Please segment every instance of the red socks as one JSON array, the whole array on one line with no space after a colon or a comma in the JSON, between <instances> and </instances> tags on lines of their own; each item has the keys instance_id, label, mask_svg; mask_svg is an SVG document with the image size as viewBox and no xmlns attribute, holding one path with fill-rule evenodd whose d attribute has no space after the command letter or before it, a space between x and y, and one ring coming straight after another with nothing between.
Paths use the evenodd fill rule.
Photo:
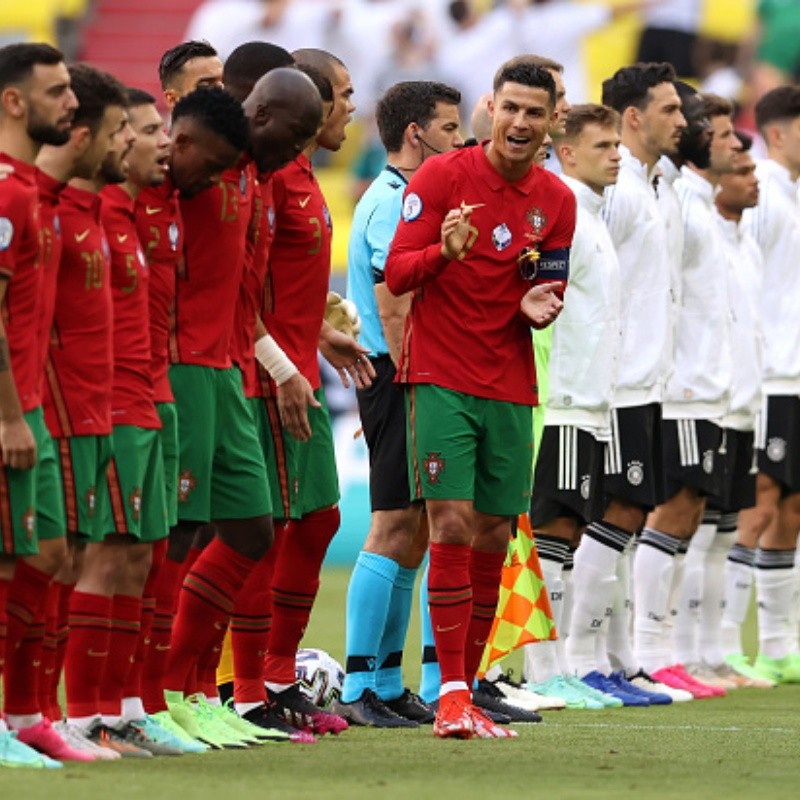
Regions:
<instances>
[{"instance_id":1,"label":"red socks","mask_svg":"<svg viewBox=\"0 0 800 800\"><path fill-rule=\"evenodd\" d=\"M49 690L52 683L55 669L58 629L58 606L61 584L52 582L49 587L44 610L45 628L40 657L41 662L38 692L38 699L41 712L52 720ZM54 720L60 719L60 708Z\"/></svg>"},{"instance_id":2,"label":"red socks","mask_svg":"<svg viewBox=\"0 0 800 800\"><path fill-rule=\"evenodd\" d=\"M428 583L428 597L431 621L441 673L441 683L466 682L465 671L465 645L472 612L472 591L470 575L471 549L469 545L460 545L432 542L430 546L430 561Z\"/></svg>"},{"instance_id":3,"label":"red socks","mask_svg":"<svg viewBox=\"0 0 800 800\"><path fill-rule=\"evenodd\" d=\"M284 533L284 540L277 557L273 582L273 623L269 639L269 652L264 663L264 677L269 683L292 684L296 681L295 667L296 653L306 629L319 586L320 569L331 540L339 528L340 516L338 506L306 515L300 520L289 523Z\"/></svg>"},{"instance_id":4,"label":"red socks","mask_svg":"<svg viewBox=\"0 0 800 800\"><path fill-rule=\"evenodd\" d=\"M272 592L273 574L286 526L276 525L274 541L270 549L255 567L237 600L231 620L231 641L234 664L234 701L240 703L260 702L265 699L264 684L264 659L267 652L272 624Z\"/></svg>"},{"instance_id":5,"label":"red socks","mask_svg":"<svg viewBox=\"0 0 800 800\"><path fill-rule=\"evenodd\" d=\"M69 622L70 631L66 649L65 672L68 717L87 717L100 713L99 690L109 652L112 609L112 599L104 596L85 593L75 590L71 596Z\"/></svg>"},{"instance_id":6,"label":"red socks","mask_svg":"<svg viewBox=\"0 0 800 800\"><path fill-rule=\"evenodd\" d=\"M51 720L55 721L62 718L62 712L58 698L58 692L64 664L69 633L69 607L72 594L75 588L74 584L53 584L57 589L57 598L55 628L55 646L53 656L52 670L43 672L43 679L40 683L40 703L42 710ZM46 666L43 658L43 671Z\"/></svg>"},{"instance_id":7,"label":"red socks","mask_svg":"<svg viewBox=\"0 0 800 800\"><path fill-rule=\"evenodd\" d=\"M465 654L465 672L468 686L471 686L485 650L485 644L494 620L498 599L503 564L506 556L505 552L500 553L479 551L473 549L471 553L470 574L473 595L472 612L467 635Z\"/></svg>"},{"instance_id":8,"label":"red socks","mask_svg":"<svg viewBox=\"0 0 800 800\"><path fill-rule=\"evenodd\" d=\"M13 577L9 585L6 606L7 619L6 658L4 669L4 709L7 714L26 715L40 713L38 690L41 673L41 650L44 637L46 601L52 579L50 575L32 567L22 559L18 559Z\"/></svg>"},{"instance_id":9,"label":"red socks","mask_svg":"<svg viewBox=\"0 0 800 800\"><path fill-rule=\"evenodd\" d=\"M173 628L172 645L163 684L165 690L183 691L188 677L199 656L212 648L216 636L226 627L237 596L256 563L235 551L216 537L202 553L185 579L179 595L178 611Z\"/></svg>"},{"instance_id":10,"label":"red socks","mask_svg":"<svg viewBox=\"0 0 800 800\"><path fill-rule=\"evenodd\" d=\"M109 642L109 653L105 663L105 669L100 687L100 711L102 715L115 716L121 715L123 692L133 665L133 661L140 635L140 623L142 607L142 598L123 595L115 595L112 602Z\"/></svg>"}]
</instances>

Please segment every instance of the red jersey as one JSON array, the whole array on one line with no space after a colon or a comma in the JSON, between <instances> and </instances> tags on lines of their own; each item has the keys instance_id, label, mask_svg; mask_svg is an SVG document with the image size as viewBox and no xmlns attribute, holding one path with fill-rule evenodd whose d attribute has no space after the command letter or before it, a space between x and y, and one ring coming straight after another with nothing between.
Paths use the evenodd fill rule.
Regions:
<instances>
[{"instance_id":1,"label":"red jersey","mask_svg":"<svg viewBox=\"0 0 800 800\"><path fill-rule=\"evenodd\" d=\"M41 303L42 271L40 261L40 212L35 167L0 152L0 163L13 167L13 172L0 182L0 276L8 280L2 311L15 385L23 413L41 405L41 362L39 340L41 324Z\"/></svg>"},{"instance_id":2,"label":"red jersey","mask_svg":"<svg viewBox=\"0 0 800 800\"><path fill-rule=\"evenodd\" d=\"M133 199L121 186L111 185L101 191L101 219L108 240L111 257L111 278L113 309L113 337L114 359L112 405L112 425L132 425L147 429L161 428L161 423L154 404L153 384L150 372L151 358L148 300L149 271L137 233Z\"/></svg>"},{"instance_id":3,"label":"red jersey","mask_svg":"<svg viewBox=\"0 0 800 800\"><path fill-rule=\"evenodd\" d=\"M58 212L59 195L66 185L37 169L36 175L40 204L39 208L40 222L40 258L43 270L42 279L40 328L39 333L40 361L39 368L42 381L48 353L50 336L55 310L57 279L62 247L60 223Z\"/></svg>"},{"instance_id":4,"label":"red jersey","mask_svg":"<svg viewBox=\"0 0 800 800\"><path fill-rule=\"evenodd\" d=\"M44 405L46 424L54 437L111 434L111 403L113 372L112 330L113 318L110 278L109 248L100 219L100 198L97 194L68 185L61 193L58 208L62 240L62 254L57 277L56 305L45 377Z\"/></svg>"},{"instance_id":5,"label":"red jersey","mask_svg":"<svg viewBox=\"0 0 800 800\"><path fill-rule=\"evenodd\" d=\"M139 240L143 247L149 270L149 307L151 350L151 376L154 388L154 399L156 403L173 402L174 398L168 376L170 328L175 294L176 276L183 258L183 227L176 190L168 178L161 186L144 189L136 199L135 208L136 223Z\"/></svg>"},{"instance_id":6,"label":"red jersey","mask_svg":"<svg viewBox=\"0 0 800 800\"><path fill-rule=\"evenodd\" d=\"M402 214L384 271L388 288L397 295L415 289L406 327L398 375L400 382L433 384L474 396L529 405L537 403L536 381L529 323L520 310L520 300L533 283L565 279L576 214L576 201L570 189L559 179L535 164L523 179L509 183L491 165L482 147L476 146L431 158L414 174L406 190ZM450 261L441 255L441 224L448 211L463 204L474 205L465 252ZM536 281L523 279L517 258L535 248L541 253Z\"/></svg>"},{"instance_id":7,"label":"red jersey","mask_svg":"<svg viewBox=\"0 0 800 800\"><path fill-rule=\"evenodd\" d=\"M315 390L321 385L317 355L320 330L322 326L330 277L332 225L330 214L308 158L303 154L273 175L273 190L277 219L276 230L270 253L268 289L274 309L264 321L269 332Z\"/></svg>"},{"instance_id":8,"label":"red jersey","mask_svg":"<svg viewBox=\"0 0 800 800\"><path fill-rule=\"evenodd\" d=\"M242 372L245 397L263 396L262 385L258 375L254 353L254 343L256 320L263 310L269 253L275 231L276 219L273 197L271 176L262 176L257 183L253 217L248 232L248 252L237 304L231 357L239 366Z\"/></svg>"},{"instance_id":9,"label":"red jersey","mask_svg":"<svg viewBox=\"0 0 800 800\"><path fill-rule=\"evenodd\" d=\"M174 325L170 353L171 363L193 364L225 369L231 366L229 353L236 305L244 267L247 231L251 219L254 196L255 170L253 164L243 164L224 172L220 184L191 199L180 199L180 205L185 231L184 262L177 275Z\"/></svg>"}]
</instances>

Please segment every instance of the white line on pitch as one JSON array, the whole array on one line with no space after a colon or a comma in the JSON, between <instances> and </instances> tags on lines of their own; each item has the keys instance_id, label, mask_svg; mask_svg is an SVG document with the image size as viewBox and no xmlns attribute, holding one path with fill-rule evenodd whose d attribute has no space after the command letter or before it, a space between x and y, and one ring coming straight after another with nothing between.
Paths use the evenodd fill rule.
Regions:
<instances>
[{"instance_id":1,"label":"white line on pitch","mask_svg":"<svg viewBox=\"0 0 800 800\"><path fill-rule=\"evenodd\" d=\"M713 732L739 732L752 734L756 732L782 734L797 734L797 728L761 727L681 725L650 725L632 724L618 725L607 723L577 723L559 722L555 723L549 722L543 727L586 728L631 730L656 730L667 731L671 730L682 731Z\"/></svg>"}]
</instances>

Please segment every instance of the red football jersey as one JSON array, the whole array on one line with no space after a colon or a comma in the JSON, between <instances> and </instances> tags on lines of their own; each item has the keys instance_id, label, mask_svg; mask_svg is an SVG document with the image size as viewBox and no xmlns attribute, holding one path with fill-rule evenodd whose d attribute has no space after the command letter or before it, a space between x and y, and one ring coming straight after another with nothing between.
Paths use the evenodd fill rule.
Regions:
<instances>
[{"instance_id":1,"label":"red football jersey","mask_svg":"<svg viewBox=\"0 0 800 800\"><path fill-rule=\"evenodd\" d=\"M50 336L55 310L57 279L62 247L60 223L58 212L59 195L66 185L38 169L36 176L40 202L39 210L40 218L40 258L43 269L41 295L41 310L39 336L40 358L39 370L42 381L49 347Z\"/></svg>"},{"instance_id":2,"label":"red football jersey","mask_svg":"<svg viewBox=\"0 0 800 800\"><path fill-rule=\"evenodd\" d=\"M132 425L147 429L161 428L161 421L155 408L151 366L148 287L149 273L143 250L138 238L134 210L134 201L121 186L113 185L105 188L101 193L101 220L106 233L111 255L111 278L113 309L114 374L112 400L112 424L117 425Z\"/></svg>"},{"instance_id":3,"label":"red football jersey","mask_svg":"<svg viewBox=\"0 0 800 800\"><path fill-rule=\"evenodd\" d=\"M263 311L269 253L275 230L276 221L271 176L259 176L254 206L254 213L248 233L248 253L237 305L231 356L241 369L245 396L249 398L263 396L262 386L254 354L254 343L256 319Z\"/></svg>"},{"instance_id":4,"label":"red football jersey","mask_svg":"<svg viewBox=\"0 0 800 800\"><path fill-rule=\"evenodd\" d=\"M112 329L113 319L110 278L109 248L100 219L100 198L97 194L68 185L61 193L58 208L62 239L62 254L57 279L56 305L45 377L44 405L46 422L53 436L104 435L112 433L111 404L113 373Z\"/></svg>"},{"instance_id":5,"label":"red football jersey","mask_svg":"<svg viewBox=\"0 0 800 800\"><path fill-rule=\"evenodd\" d=\"M406 190L402 215L384 270L389 289L397 294L415 290L406 328L398 375L400 382L433 384L474 396L531 405L538 401L529 323L520 310L520 300L533 283L554 280L565 281L576 213L575 195L560 179L535 164L524 178L509 183L491 166L482 147L476 146L431 158L414 174ZM441 224L448 211L464 204L475 206L470 222L471 228L464 252L451 261L441 256ZM517 260L535 248L541 255L535 280L524 279Z\"/></svg>"},{"instance_id":6,"label":"red football jersey","mask_svg":"<svg viewBox=\"0 0 800 800\"><path fill-rule=\"evenodd\" d=\"M323 321L330 276L332 226L331 217L310 162L303 154L295 160L273 175L273 191L277 220L275 235L270 252L268 291L272 310L264 320L266 328L315 390L321 385L317 355L320 329Z\"/></svg>"},{"instance_id":7,"label":"red football jersey","mask_svg":"<svg viewBox=\"0 0 800 800\"><path fill-rule=\"evenodd\" d=\"M8 280L2 310L14 381L23 412L30 411L41 404L40 355L39 336L41 324L41 302L42 272L40 261L40 212L35 167L0 152L0 163L11 166L13 170L0 184L0 275Z\"/></svg>"},{"instance_id":8,"label":"red football jersey","mask_svg":"<svg viewBox=\"0 0 800 800\"><path fill-rule=\"evenodd\" d=\"M185 235L184 260L177 277L173 335L170 350L171 362L222 368L231 367L230 346L236 305L244 267L247 231L251 220L255 181L255 166L243 163L224 173L220 184L191 199L180 199L180 205Z\"/></svg>"},{"instance_id":9,"label":"red football jersey","mask_svg":"<svg viewBox=\"0 0 800 800\"><path fill-rule=\"evenodd\" d=\"M175 296L176 276L183 257L183 228L177 193L168 178L161 186L144 189L137 198L135 205L136 224L140 242L143 247L149 270L149 302L151 353L151 377L153 382L155 403L173 402L174 398L168 376L171 318Z\"/></svg>"}]
</instances>

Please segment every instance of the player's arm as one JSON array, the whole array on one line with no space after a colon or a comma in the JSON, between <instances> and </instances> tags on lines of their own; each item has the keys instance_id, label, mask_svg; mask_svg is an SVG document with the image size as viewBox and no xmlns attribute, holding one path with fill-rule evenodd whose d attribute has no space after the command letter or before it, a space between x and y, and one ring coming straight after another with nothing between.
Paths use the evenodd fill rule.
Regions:
<instances>
[{"instance_id":1,"label":"player's arm","mask_svg":"<svg viewBox=\"0 0 800 800\"><path fill-rule=\"evenodd\" d=\"M308 406L316 407L320 406L307 379L299 372L297 368L269 334L261 318L257 316L255 331L255 356L276 383L278 407L282 424L294 438L306 442L312 434L307 411Z\"/></svg>"},{"instance_id":2,"label":"player's arm","mask_svg":"<svg viewBox=\"0 0 800 800\"><path fill-rule=\"evenodd\" d=\"M36 461L36 446L34 437L24 417L12 372L10 353L2 314L0 314L0 449L5 464L11 468L26 469L33 467ZM8 285L8 276L0 274L0 307L4 303Z\"/></svg>"},{"instance_id":3,"label":"player's arm","mask_svg":"<svg viewBox=\"0 0 800 800\"><path fill-rule=\"evenodd\" d=\"M409 311L411 302L411 292L396 297L389 290L385 282L375 283L375 290L381 323L391 359L396 367L399 362L404 333L405 321Z\"/></svg>"},{"instance_id":4,"label":"player's arm","mask_svg":"<svg viewBox=\"0 0 800 800\"><path fill-rule=\"evenodd\" d=\"M384 272L388 290L395 295L400 295L420 287L443 271L462 251L469 235L469 225L470 209L449 209L446 191L453 181L435 167L425 164L412 178L406 190L400 220L387 258Z\"/></svg>"}]
</instances>

